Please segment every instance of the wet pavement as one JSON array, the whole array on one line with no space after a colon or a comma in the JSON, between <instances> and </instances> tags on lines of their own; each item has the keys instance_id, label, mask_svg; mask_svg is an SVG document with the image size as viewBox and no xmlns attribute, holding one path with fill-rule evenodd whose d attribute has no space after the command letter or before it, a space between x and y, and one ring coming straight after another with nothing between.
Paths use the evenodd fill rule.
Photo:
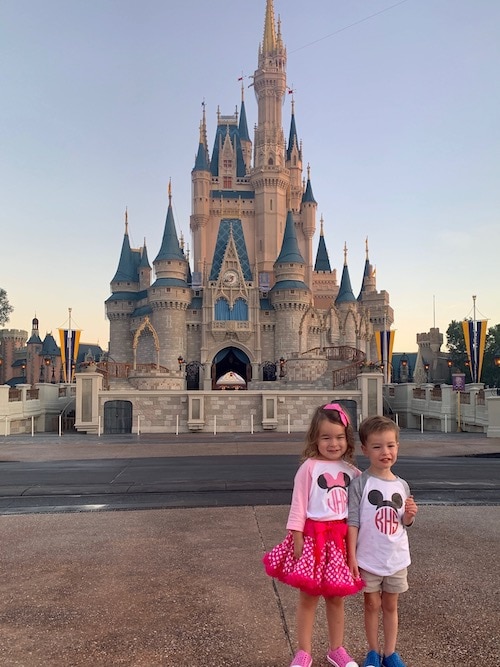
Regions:
<instances>
[{"instance_id":1,"label":"wet pavement","mask_svg":"<svg viewBox=\"0 0 500 667\"><path fill-rule=\"evenodd\" d=\"M295 643L294 617L297 591L268 579L261 564L262 553L283 538L288 507L250 505L241 507L184 508L51 514L0 515L1 548L0 553L0 666L5 667L111 667L115 665L145 667L202 665L206 667L288 667ZM410 535L413 563L410 569L410 591L401 596L399 650L409 667L442 667L453 664L500 666L500 506L422 506ZM1 461L54 461L104 458L184 456L300 453L303 434L266 434L134 436L118 437L36 435L0 438ZM488 439L481 434L438 434L402 432L400 456L500 455L500 439ZM346 601L346 646L361 664L365 653L361 594ZM326 666L326 626L322 604L319 610L314 639L314 667Z\"/></svg>"}]
</instances>

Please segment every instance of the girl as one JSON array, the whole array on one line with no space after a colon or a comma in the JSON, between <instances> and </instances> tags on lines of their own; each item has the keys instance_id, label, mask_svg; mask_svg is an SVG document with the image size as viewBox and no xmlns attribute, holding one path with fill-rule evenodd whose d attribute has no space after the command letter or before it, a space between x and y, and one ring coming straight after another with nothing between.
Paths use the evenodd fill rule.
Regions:
<instances>
[{"instance_id":1,"label":"girl","mask_svg":"<svg viewBox=\"0 0 500 667\"><path fill-rule=\"evenodd\" d=\"M295 477L291 504L287 525L288 534L284 541L265 554L263 560L267 574L300 590L296 617L297 627L298 650L289 667L312 667L312 635L315 613L320 595L325 598L330 649L326 659L335 667L359 667L342 646L344 631L344 596L358 592L365 585L360 578L354 579L346 563L347 505L347 489L352 478L359 476L361 472L353 465L354 433L347 414L338 403L318 407L313 416L307 435L301 465Z\"/></svg>"}]
</instances>

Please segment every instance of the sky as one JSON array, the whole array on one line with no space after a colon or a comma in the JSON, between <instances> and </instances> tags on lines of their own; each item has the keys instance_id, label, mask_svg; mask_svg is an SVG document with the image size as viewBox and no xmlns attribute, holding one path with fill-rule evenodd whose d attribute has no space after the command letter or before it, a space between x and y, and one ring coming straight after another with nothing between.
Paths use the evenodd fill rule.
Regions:
<instances>
[{"instance_id":1,"label":"sky","mask_svg":"<svg viewBox=\"0 0 500 667\"><path fill-rule=\"evenodd\" d=\"M190 244L191 174L198 145L202 103L206 104L209 149L212 153L217 111L231 115L240 102L242 74L250 135L258 115L250 78L257 66L257 50L263 35L265 0L182 0L1 0L0 11L0 282L14 310L6 327L31 331L31 319L37 315L41 337L69 324L82 330L81 341L108 347L109 329L104 306L119 259L127 207L131 245L139 248L145 238L151 262L160 248L168 202L168 181L172 181L172 204L177 230ZM416 335L437 326L444 335L450 321L475 316L500 324L499 266L496 242L500 226L500 2L493 0L273 0L288 54L287 83L294 92L296 123L318 208L317 249L320 214L331 264L340 279L346 243L350 278L356 296L360 289L368 236L370 262L376 267L377 289L388 291L395 314L395 351L416 351ZM283 106L284 130L288 138L291 95Z\"/></svg>"}]
</instances>

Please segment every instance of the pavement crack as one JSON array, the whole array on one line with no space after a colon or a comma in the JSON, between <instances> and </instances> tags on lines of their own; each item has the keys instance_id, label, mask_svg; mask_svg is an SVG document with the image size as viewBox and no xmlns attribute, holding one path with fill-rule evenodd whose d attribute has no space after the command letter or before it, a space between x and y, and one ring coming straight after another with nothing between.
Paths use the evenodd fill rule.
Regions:
<instances>
[{"instance_id":1,"label":"pavement crack","mask_svg":"<svg viewBox=\"0 0 500 667\"><path fill-rule=\"evenodd\" d=\"M268 577L271 581L276 604L285 638L290 650L290 654L293 655L294 651L289 628L286 618L284 608L278 588L276 580L272 577ZM255 522L260 539L262 551L262 553L266 553L266 547L263 535L258 518L256 505L252 507Z\"/></svg>"}]
</instances>

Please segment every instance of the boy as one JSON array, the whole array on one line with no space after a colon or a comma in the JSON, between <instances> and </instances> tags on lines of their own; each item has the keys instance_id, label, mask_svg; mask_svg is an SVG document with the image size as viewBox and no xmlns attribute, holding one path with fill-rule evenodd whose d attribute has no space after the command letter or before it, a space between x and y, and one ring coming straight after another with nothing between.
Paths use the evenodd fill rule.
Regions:
<instances>
[{"instance_id":1,"label":"boy","mask_svg":"<svg viewBox=\"0 0 500 667\"><path fill-rule=\"evenodd\" d=\"M360 477L353 479L349 488L349 504L347 545L348 563L354 577L362 576L366 583L364 598L365 629L369 650L363 667L406 667L396 651L395 653L398 627L398 595L408 589L407 576L407 567L411 562L406 528L412 525L418 508L410 492L408 484L392 472L392 466L396 463L399 444L399 427L389 419L378 415L365 419L360 425L359 434L363 454L369 459L369 466ZM378 635L380 610L382 614L384 635L384 647L383 656L379 655Z\"/></svg>"}]
</instances>

